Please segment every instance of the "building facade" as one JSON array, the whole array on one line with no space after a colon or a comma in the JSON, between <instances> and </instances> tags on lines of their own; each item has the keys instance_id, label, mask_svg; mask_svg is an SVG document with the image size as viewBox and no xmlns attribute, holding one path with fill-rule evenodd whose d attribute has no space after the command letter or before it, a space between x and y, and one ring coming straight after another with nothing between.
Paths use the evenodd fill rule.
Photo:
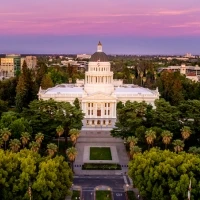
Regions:
<instances>
[{"instance_id":1,"label":"building facade","mask_svg":"<svg viewBox=\"0 0 200 200\"><path fill-rule=\"evenodd\" d=\"M18 70L19 71L20 71L21 65L21 56L16 54L9 54L8 56L7 54L5 58L1 58L0 72L0 76L3 78L7 78L14 77Z\"/></svg>"},{"instance_id":2,"label":"building facade","mask_svg":"<svg viewBox=\"0 0 200 200\"><path fill-rule=\"evenodd\" d=\"M115 124L117 115L116 110L117 103L121 101L121 102L125 103L127 100L140 102L144 101L154 106L154 101L159 98L159 94L158 90L154 90L154 91L131 84L123 84L123 80L117 80L113 79L113 73L110 69L111 66L107 56L102 50L102 46L100 42L97 47L97 51L91 57L88 66L88 70L85 74L85 80L77 80L77 84L64 84L58 85L52 88L45 90L40 89L38 95L39 99L47 100L51 98L57 101L66 101L72 103L77 97L81 103L81 107L85 115L83 122L83 127L85 128L90 127L113 128Z\"/></svg>"},{"instance_id":3,"label":"building facade","mask_svg":"<svg viewBox=\"0 0 200 200\"><path fill-rule=\"evenodd\" d=\"M25 60L25 63L26 61L27 67L28 69L32 69L35 70L37 65L37 57L35 56L27 56L22 58L21 59L21 69Z\"/></svg>"}]
</instances>

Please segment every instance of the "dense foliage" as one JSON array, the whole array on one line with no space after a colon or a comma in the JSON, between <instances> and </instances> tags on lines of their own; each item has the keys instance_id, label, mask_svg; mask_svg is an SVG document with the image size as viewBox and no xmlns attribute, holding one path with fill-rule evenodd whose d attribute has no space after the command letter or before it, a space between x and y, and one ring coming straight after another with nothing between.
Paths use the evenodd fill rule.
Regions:
<instances>
[{"instance_id":1,"label":"dense foliage","mask_svg":"<svg viewBox=\"0 0 200 200\"><path fill-rule=\"evenodd\" d=\"M146 151L142 154L137 154L134 158L129 164L129 174L133 181L134 186L138 188L144 200L170 200L168 199L174 200L187 199L189 184L191 178L191 188L192 186L191 195L191 200L195 200L199 199L200 193L200 158L199 156L183 152L177 154L168 150L163 151L153 147L150 151Z\"/></svg>"},{"instance_id":2,"label":"dense foliage","mask_svg":"<svg viewBox=\"0 0 200 200\"><path fill-rule=\"evenodd\" d=\"M5 200L11 200L9 199L18 200L26 200L30 199L30 195L34 199L42 200L45 199L51 199L60 200L65 199L66 195L69 194L72 181L72 172L67 163L62 156L57 156L53 158L47 157L42 157L36 152L30 150L24 149L17 153L14 153L10 151L4 151L0 149L0 195L0 199Z\"/></svg>"},{"instance_id":3,"label":"dense foliage","mask_svg":"<svg viewBox=\"0 0 200 200\"><path fill-rule=\"evenodd\" d=\"M117 111L117 115L118 119L116 123L116 127L110 133L115 137L120 137L124 139L130 136L134 136L139 139L138 143L143 149L147 149L147 143L145 137L145 132L150 129L156 132L156 137L154 143L154 145L164 148L164 144L162 140L162 131L170 131L173 135L173 139L182 139L181 130L184 126L188 126L191 130L191 134L189 138L185 141L186 149L192 146L199 146L200 142L200 127L200 100L192 100L184 101L178 106L173 106L168 102L163 99L155 100L155 108L149 105L144 102L139 103L137 102L133 102L127 101L123 106L120 102Z\"/></svg>"}]
</instances>

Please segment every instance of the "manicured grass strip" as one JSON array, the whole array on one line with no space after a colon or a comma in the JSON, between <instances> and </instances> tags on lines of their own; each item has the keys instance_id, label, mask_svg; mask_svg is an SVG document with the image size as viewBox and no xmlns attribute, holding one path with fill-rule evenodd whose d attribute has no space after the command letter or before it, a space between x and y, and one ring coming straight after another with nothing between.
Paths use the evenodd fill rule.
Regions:
<instances>
[{"instance_id":1,"label":"manicured grass strip","mask_svg":"<svg viewBox=\"0 0 200 200\"><path fill-rule=\"evenodd\" d=\"M76 190L73 190L73 192L71 200L75 200L79 198L80 196L80 191Z\"/></svg>"},{"instance_id":2,"label":"manicured grass strip","mask_svg":"<svg viewBox=\"0 0 200 200\"><path fill-rule=\"evenodd\" d=\"M90 160L112 160L111 152L110 147L90 147Z\"/></svg>"},{"instance_id":3,"label":"manicured grass strip","mask_svg":"<svg viewBox=\"0 0 200 200\"><path fill-rule=\"evenodd\" d=\"M96 200L112 200L111 191L107 191L100 190L96 191Z\"/></svg>"},{"instance_id":4,"label":"manicured grass strip","mask_svg":"<svg viewBox=\"0 0 200 200\"><path fill-rule=\"evenodd\" d=\"M136 199L135 195L133 191L127 191L126 194L127 192L127 196L128 200L136 200Z\"/></svg>"},{"instance_id":5,"label":"manicured grass strip","mask_svg":"<svg viewBox=\"0 0 200 200\"><path fill-rule=\"evenodd\" d=\"M113 164L105 163L106 164L102 163L84 163L84 165L82 165L82 170L121 170L121 165L117 164Z\"/></svg>"}]
</instances>

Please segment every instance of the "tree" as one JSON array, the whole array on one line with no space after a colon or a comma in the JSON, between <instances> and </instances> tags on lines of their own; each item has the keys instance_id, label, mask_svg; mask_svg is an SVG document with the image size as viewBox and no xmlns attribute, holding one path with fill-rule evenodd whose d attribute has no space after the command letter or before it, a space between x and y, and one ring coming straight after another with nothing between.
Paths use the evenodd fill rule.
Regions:
<instances>
[{"instance_id":1,"label":"tree","mask_svg":"<svg viewBox=\"0 0 200 200\"><path fill-rule=\"evenodd\" d=\"M45 137L45 140L49 139L48 143L52 138L50 137L55 137L55 131L58 126L61 125L64 129L65 141L67 145L67 139L69 132L69 130L73 128L80 129L81 129L82 125L82 120L84 115L82 111L83 110L78 109L74 106L73 106L68 102L57 102L51 99L46 101L42 100L36 100L32 101L29 105L30 109L24 109L22 116L28 120L29 120L30 124L33 128L33 132L35 133L40 132L47 132L49 137Z\"/></svg>"},{"instance_id":2,"label":"tree","mask_svg":"<svg viewBox=\"0 0 200 200\"><path fill-rule=\"evenodd\" d=\"M71 162L72 172L73 170L73 163L78 153L76 148L74 147L70 147L72 148L68 148L66 151L67 156L69 160Z\"/></svg>"},{"instance_id":3,"label":"tree","mask_svg":"<svg viewBox=\"0 0 200 200\"><path fill-rule=\"evenodd\" d=\"M156 109L152 109L151 112L151 117L150 122L151 126L155 126L159 127L164 130L168 130L174 134L174 136L177 136L177 138L180 134L180 120L179 122L180 117L180 113L177 106L171 106L169 102L168 102L163 99L158 99L160 100L155 100L155 103Z\"/></svg>"},{"instance_id":4,"label":"tree","mask_svg":"<svg viewBox=\"0 0 200 200\"><path fill-rule=\"evenodd\" d=\"M10 144L9 145L11 149L13 152L17 152L20 148L21 144L20 140L16 139L12 139L11 141L10 139Z\"/></svg>"},{"instance_id":5,"label":"tree","mask_svg":"<svg viewBox=\"0 0 200 200\"><path fill-rule=\"evenodd\" d=\"M190 137L191 133L191 131L190 127L186 126L184 126L181 130L181 134L184 141Z\"/></svg>"},{"instance_id":6,"label":"tree","mask_svg":"<svg viewBox=\"0 0 200 200\"><path fill-rule=\"evenodd\" d=\"M118 119L115 125L116 129L115 127L111 132L111 135L114 137L119 137L123 139L128 137L130 136L134 136L135 134L135 130L139 127L145 124L146 124L146 118L147 112L152 109L152 105L148 105L144 102L139 102L141 103L127 101L123 107L118 109L117 110L117 117Z\"/></svg>"},{"instance_id":7,"label":"tree","mask_svg":"<svg viewBox=\"0 0 200 200\"><path fill-rule=\"evenodd\" d=\"M156 138L156 132L150 129L145 132L145 137L147 142L150 148L150 145L154 146L153 145L154 141Z\"/></svg>"},{"instance_id":8,"label":"tree","mask_svg":"<svg viewBox=\"0 0 200 200\"><path fill-rule=\"evenodd\" d=\"M38 152L40 147L40 144L34 141L33 141L30 143L29 144L30 149L34 152Z\"/></svg>"},{"instance_id":9,"label":"tree","mask_svg":"<svg viewBox=\"0 0 200 200\"><path fill-rule=\"evenodd\" d=\"M130 149L130 157L132 158L137 154L142 152L142 149L138 146L131 146Z\"/></svg>"},{"instance_id":10,"label":"tree","mask_svg":"<svg viewBox=\"0 0 200 200\"><path fill-rule=\"evenodd\" d=\"M3 146L4 142L2 138L0 138L0 148Z\"/></svg>"},{"instance_id":11,"label":"tree","mask_svg":"<svg viewBox=\"0 0 200 200\"><path fill-rule=\"evenodd\" d=\"M45 74L42 79L41 84L41 88L46 90L47 89L53 87L54 85L49 74Z\"/></svg>"},{"instance_id":12,"label":"tree","mask_svg":"<svg viewBox=\"0 0 200 200\"><path fill-rule=\"evenodd\" d=\"M59 148L59 140L61 135L63 135L64 131L63 127L60 125L56 128L56 130L58 137L58 150Z\"/></svg>"},{"instance_id":13,"label":"tree","mask_svg":"<svg viewBox=\"0 0 200 200\"><path fill-rule=\"evenodd\" d=\"M35 137L36 143L40 144L38 145L41 146L41 144L44 138L44 134L43 134L40 132L36 134Z\"/></svg>"},{"instance_id":14,"label":"tree","mask_svg":"<svg viewBox=\"0 0 200 200\"><path fill-rule=\"evenodd\" d=\"M129 142L129 146L130 148L136 145L138 141L138 140L139 139L134 136L129 136L127 139L128 144Z\"/></svg>"},{"instance_id":15,"label":"tree","mask_svg":"<svg viewBox=\"0 0 200 200\"><path fill-rule=\"evenodd\" d=\"M7 102L0 99L0 118L2 114L2 113L8 111L8 103Z\"/></svg>"},{"instance_id":16,"label":"tree","mask_svg":"<svg viewBox=\"0 0 200 200\"><path fill-rule=\"evenodd\" d=\"M76 98L73 103L76 108L79 109L80 109L80 103L78 98Z\"/></svg>"},{"instance_id":17,"label":"tree","mask_svg":"<svg viewBox=\"0 0 200 200\"><path fill-rule=\"evenodd\" d=\"M52 143L48 144L47 145L47 151L50 157L53 157L56 152L57 152L58 148L56 144Z\"/></svg>"},{"instance_id":18,"label":"tree","mask_svg":"<svg viewBox=\"0 0 200 200\"><path fill-rule=\"evenodd\" d=\"M72 144L75 144L78 137L79 137L80 133L81 132L77 129L70 129L69 133L71 141L74 143Z\"/></svg>"},{"instance_id":19,"label":"tree","mask_svg":"<svg viewBox=\"0 0 200 200\"><path fill-rule=\"evenodd\" d=\"M199 170L200 164L200 156L182 152L181 154L177 154L168 150L163 151L157 148L153 148L149 151L145 151L142 155L142 153L135 155L133 160L129 164L129 169L128 174L131 178L134 186L138 188L143 199L162 200L171 199L176 200L183 199L187 199L188 186L191 178L192 184L191 200L198 199L200 195L200 187L199 183L200 179L200 174Z\"/></svg>"},{"instance_id":20,"label":"tree","mask_svg":"<svg viewBox=\"0 0 200 200\"><path fill-rule=\"evenodd\" d=\"M53 158L49 157L42 157L36 152L26 149L22 149L20 152L14 153L11 151L4 151L0 149L1 166L0 175L1 178L0 183L0 199L11 199L15 200L30 199L28 192L30 188L33 199L41 200L46 199L52 199L56 200L65 199L66 196L70 194L70 190L72 183L72 172L68 164L65 160L63 156L57 156Z\"/></svg>"},{"instance_id":21,"label":"tree","mask_svg":"<svg viewBox=\"0 0 200 200\"><path fill-rule=\"evenodd\" d=\"M175 152L177 152L177 153L181 151L183 151L184 146L184 142L181 140L177 140L179 139L173 141L173 143Z\"/></svg>"},{"instance_id":22,"label":"tree","mask_svg":"<svg viewBox=\"0 0 200 200\"><path fill-rule=\"evenodd\" d=\"M35 82L33 78L33 72L29 69L28 68L26 63L25 60L22 66L22 73L20 74L19 79L16 90L16 108L18 112L21 112L23 108L24 107L28 107L28 104L33 100L37 98L37 88Z\"/></svg>"},{"instance_id":23,"label":"tree","mask_svg":"<svg viewBox=\"0 0 200 200\"><path fill-rule=\"evenodd\" d=\"M11 133L9 129L8 128L4 128L0 130L2 138L5 143L5 151L6 149L6 143L9 139L9 138L11 135Z\"/></svg>"},{"instance_id":24,"label":"tree","mask_svg":"<svg viewBox=\"0 0 200 200\"><path fill-rule=\"evenodd\" d=\"M28 143L30 139L30 133L26 132L22 132L21 135L21 139L23 146L24 149L25 147Z\"/></svg>"},{"instance_id":25,"label":"tree","mask_svg":"<svg viewBox=\"0 0 200 200\"><path fill-rule=\"evenodd\" d=\"M169 145L173 136L173 133L169 132L171 131L164 130L161 135L162 136L162 140L165 145L165 148L166 150L168 143Z\"/></svg>"}]
</instances>

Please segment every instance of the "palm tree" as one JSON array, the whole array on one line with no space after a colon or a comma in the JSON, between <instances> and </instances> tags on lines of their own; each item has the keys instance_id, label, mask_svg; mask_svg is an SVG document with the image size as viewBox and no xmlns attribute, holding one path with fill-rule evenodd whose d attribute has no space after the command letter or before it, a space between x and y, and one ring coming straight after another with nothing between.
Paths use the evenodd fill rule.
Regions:
<instances>
[{"instance_id":1,"label":"palm tree","mask_svg":"<svg viewBox=\"0 0 200 200\"><path fill-rule=\"evenodd\" d=\"M148 144L149 145L148 148L148 150L151 144L153 146L154 141L156 138L156 132L150 129L151 130L147 130L145 133L145 137Z\"/></svg>"},{"instance_id":2,"label":"palm tree","mask_svg":"<svg viewBox=\"0 0 200 200\"><path fill-rule=\"evenodd\" d=\"M35 136L36 144L37 142L40 146L44 138L44 134L43 134L40 132L36 134Z\"/></svg>"},{"instance_id":3,"label":"palm tree","mask_svg":"<svg viewBox=\"0 0 200 200\"><path fill-rule=\"evenodd\" d=\"M64 133L64 129L60 124L56 129L56 130L58 137L58 150L59 148L59 142L60 136Z\"/></svg>"},{"instance_id":4,"label":"palm tree","mask_svg":"<svg viewBox=\"0 0 200 200\"><path fill-rule=\"evenodd\" d=\"M34 141L33 141L29 144L29 148L30 147L32 151L37 152L38 152L39 148L40 148L40 144Z\"/></svg>"},{"instance_id":5,"label":"palm tree","mask_svg":"<svg viewBox=\"0 0 200 200\"><path fill-rule=\"evenodd\" d=\"M175 152L177 152L177 153L183 150L184 146L184 142L181 140L177 139L176 141L175 139L173 143Z\"/></svg>"},{"instance_id":6,"label":"palm tree","mask_svg":"<svg viewBox=\"0 0 200 200\"><path fill-rule=\"evenodd\" d=\"M72 148L68 148L66 151L67 156L69 160L71 162L72 172L73 170L73 163L78 153L76 148L74 147L70 147Z\"/></svg>"},{"instance_id":7,"label":"palm tree","mask_svg":"<svg viewBox=\"0 0 200 200\"><path fill-rule=\"evenodd\" d=\"M191 131L190 127L186 126L184 126L181 130L181 134L184 141L190 137L191 133Z\"/></svg>"},{"instance_id":8,"label":"palm tree","mask_svg":"<svg viewBox=\"0 0 200 200\"><path fill-rule=\"evenodd\" d=\"M72 144L75 144L78 137L79 137L80 133L81 132L77 129L70 129L69 133L71 141L74 143Z\"/></svg>"},{"instance_id":9,"label":"palm tree","mask_svg":"<svg viewBox=\"0 0 200 200\"><path fill-rule=\"evenodd\" d=\"M170 131L164 130L161 135L162 136L162 140L165 145L165 149L166 149L168 144L170 143L173 136L173 132L172 134Z\"/></svg>"},{"instance_id":10,"label":"palm tree","mask_svg":"<svg viewBox=\"0 0 200 200\"><path fill-rule=\"evenodd\" d=\"M22 132L21 134L21 138L20 138L23 145L23 149L24 148L26 144L27 144L30 139L30 133L26 132Z\"/></svg>"},{"instance_id":11,"label":"palm tree","mask_svg":"<svg viewBox=\"0 0 200 200\"><path fill-rule=\"evenodd\" d=\"M53 143L49 143L48 145L47 143L47 151L50 157L55 156L53 155L57 152L58 148L57 145Z\"/></svg>"},{"instance_id":12,"label":"palm tree","mask_svg":"<svg viewBox=\"0 0 200 200\"><path fill-rule=\"evenodd\" d=\"M129 146L130 148L136 145L138 141L138 140L139 139L134 136L129 136L127 139L128 144L129 142Z\"/></svg>"},{"instance_id":13,"label":"palm tree","mask_svg":"<svg viewBox=\"0 0 200 200\"><path fill-rule=\"evenodd\" d=\"M20 140L16 139L13 139L11 140L9 145L11 149L13 152L17 152L19 149L21 145L21 144Z\"/></svg>"},{"instance_id":14,"label":"palm tree","mask_svg":"<svg viewBox=\"0 0 200 200\"><path fill-rule=\"evenodd\" d=\"M11 135L11 133L9 129L8 128L4 128L0 130L2 138L5 143L5 151L6 149L6 143L9 139L9 138Z\"/></svg>"},{"instance_id":15,"label":"palm tree","mask_svg":"<svg viewBox=\"0 0 200 200\"><path fill-rule=\"evenodd\" d=\"M140 147L136 146L131 146L130 149L130 157L134 158L133 157L133 156L139 153L141 153L142 149Z\"/></svg>"}]
</instances>

